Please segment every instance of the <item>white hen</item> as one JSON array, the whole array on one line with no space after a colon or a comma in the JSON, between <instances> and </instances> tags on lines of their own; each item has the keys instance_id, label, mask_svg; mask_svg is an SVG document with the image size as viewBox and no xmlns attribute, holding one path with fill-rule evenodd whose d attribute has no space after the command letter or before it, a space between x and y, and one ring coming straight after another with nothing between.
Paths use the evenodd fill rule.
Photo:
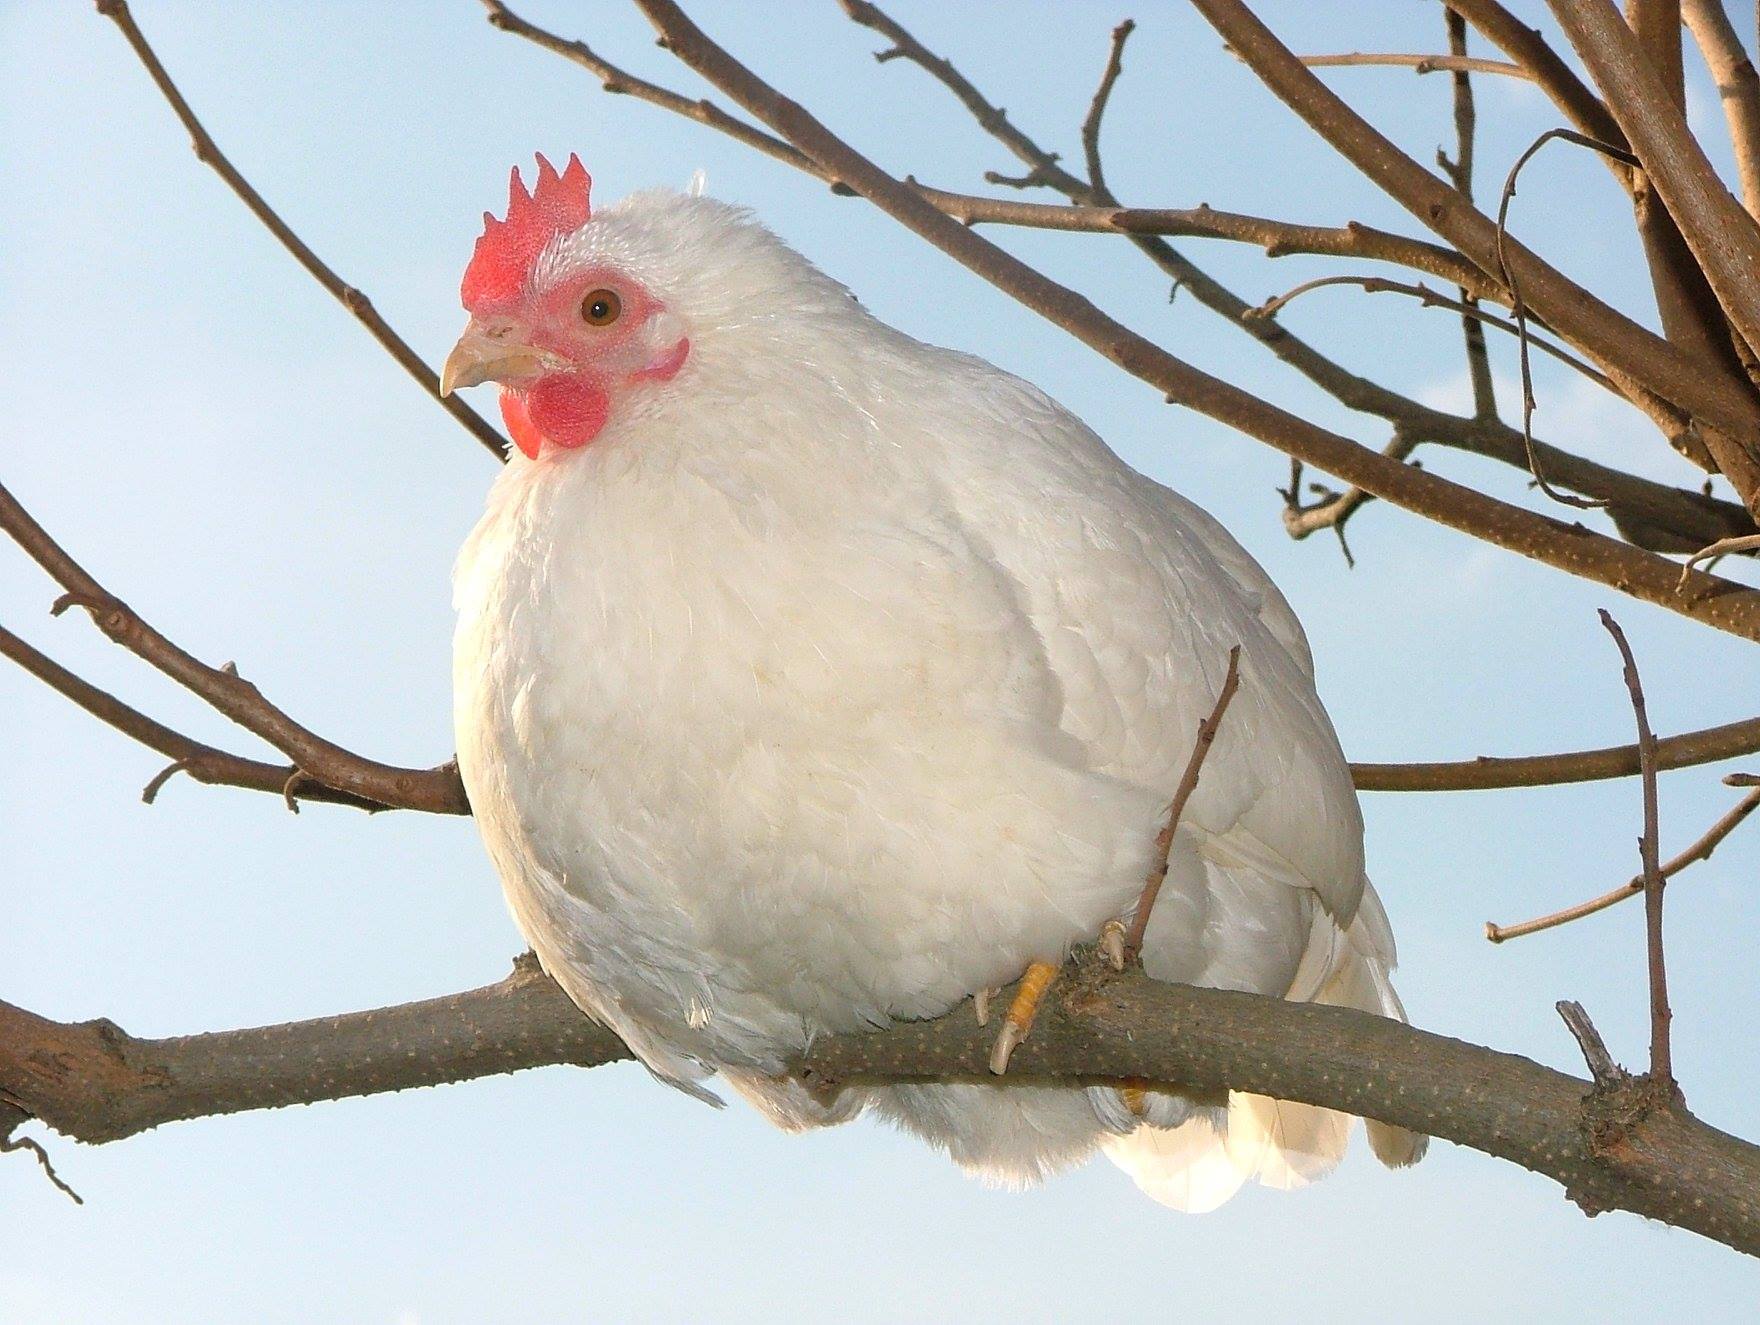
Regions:
<instances>
[{"instance_id":1,"label":"white hen","mask_svg":"<svg viewBox=\"0 0 1760 1325\"><path fill-rule=\"evenodd\" d=\"M1142 956L1151 977L1358 1007L1398 1018L1392 933L1363 871L1362 823L1344 758L1314 689L1310 652L1292 610L1247 553L1204 511L1126 467L1077 419L1033 387L971 356L922 344L889 327L742 211L703 197L647 192L593 216L578 160L559 176L541 157L535 195L515 179L507 221L489 219L462 290L473 319L445 369L447 389L495 379L518 446L456 566L455 708L459 766L516 919L547 970L586 1012L617 1031L656 1074L689 1090L717 1070L782 1127L826 1126L870 1107L993 1180L1032 1181L1101 1147L1159 1201L1196 1210L1218 1205L1247 1178L1293 1187L1329 1171L1345 1149L1348 1117L1241 1094L1207 1109L1171 1093L1131 1101L1110 1089L932 1083L846 1091L828 1105L779 1074L816 1036L935 1016L1092 936L1136 902L1173 787L1238 642L1243 683L1181 823ZM1371 1123L1373 1149L1390 1165L1416 1160L1424 1139Z\"/></svg>"}]
</instances>

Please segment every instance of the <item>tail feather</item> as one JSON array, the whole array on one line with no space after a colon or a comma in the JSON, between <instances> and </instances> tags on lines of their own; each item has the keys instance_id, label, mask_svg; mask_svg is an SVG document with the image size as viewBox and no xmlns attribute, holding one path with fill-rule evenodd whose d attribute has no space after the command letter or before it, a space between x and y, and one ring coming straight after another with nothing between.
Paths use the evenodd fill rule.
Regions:
<instances>
[{"instance_id":1,"label":"tail feather","mask_svg":"<svg viewBox=\"0 0 1760 1325\"><path fill-rule=\"evenodd\" d=\"M1327 1175L1339 1164L1348 1146L1352 1117L1334 1110L1242 1092L1232 1092L1225 1112L1218 1110L1171 1128L1143 1124L1127 1135L1108 1138L1102 1144L1106 1154L1152 1198L1175 1209L1197 1213L1217 1208L1250 1178L1273 1188L1300 1188ZM1405 1011L1389 980L1395 957L1390 925L1372 887L1366 887L1358 914L1343 935L1323 914L1289 995L1295 999L1353 1008L1406 1021ZM1425 1153L1429 1138L1400 1127L1364 1120L1371 1151L1390 1168L1416 1163Z\"/></svg>"},{"instance_id":2,"label":"tail feather","mask_svg":"<svg viewBox=\"0 0 1760 1325\"><path fill-rule=\"evenodd\" d=\"M1208 1213L1230 1200L1248 1176L1229 1156L1223 1134L1205 1117L1198 1117L1174 1129L1143 1126L1127 1136L1108 1137L1100 1143L1107 1156L1133 1179L1142 1192L1167 1207L1187 1213Z\"/></svg>"}]
</instances>

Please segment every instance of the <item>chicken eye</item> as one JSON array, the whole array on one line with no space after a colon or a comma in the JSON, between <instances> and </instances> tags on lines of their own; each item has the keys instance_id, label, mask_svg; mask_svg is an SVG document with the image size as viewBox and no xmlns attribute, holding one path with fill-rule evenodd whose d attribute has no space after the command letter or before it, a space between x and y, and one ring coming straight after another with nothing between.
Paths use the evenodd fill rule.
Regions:
<instances>
[{"instance_id":1,"label":"chicken eye","mask_svg":"<svg viewBox=\"0 0 1760 1325\"><path fill-rule=\"evenodd\" d=\"M606 288L592 290L583 298L580 309L582 319L591 326L600 327L609 325L617 320L621 312L621 300L615 291Z\"/></svg>"}]
</instances>

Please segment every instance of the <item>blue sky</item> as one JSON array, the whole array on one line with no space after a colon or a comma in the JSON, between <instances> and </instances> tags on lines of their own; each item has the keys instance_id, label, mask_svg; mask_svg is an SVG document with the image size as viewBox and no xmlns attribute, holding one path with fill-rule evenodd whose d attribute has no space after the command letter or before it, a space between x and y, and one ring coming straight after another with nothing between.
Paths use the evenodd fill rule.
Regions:
<instances>
[{"instance_id":1,"label":"blue sky","mask_svg":"<svg viewBox=\"0 0 1760 1325\"><path fill-rule=\"evenodd\" d=\"M50 1139L61 1169L89 1200L76 1210L18 1156L0 1164L0 1319L70 1321L681 1319L1063 1319L1095 1309L1204 1320L1553 1319L1600 1315L1751 1319L1760 1270L1719 1246L1621 1214L1586 1220L1544 1179L1444 1144L1416 1171L1390 1176L1358 1153L1328 1182L1294 1196L1255 1190L1201 1219L1163 1212L1102 1161L1026 1195L986 1191L917 1145L868 1122L800 1139L775 1134L740 1106L715 1114L625 1068L533 1073L467 1085L173 1126L99 1150ZM0 328L7 485L105 582L195 653L239 668L313 728L388 761L434 763L449 752L447 574L493 465L282 252L193 155L116 31L86 5L0 3ZM140 3L140 21L224 148L302 234L437 363L462 321L455 288L484 207L498 207L509 163L579 150L604 198L707 170L711 193L742 201L899 327L1023 373L1075 408L1135 464L1208 506L1267 564L1305 618L1346 750L1363 759L1460 757L1623 742L1631 721L1598 605L1626 623L1665 733L1751 714L1752 649L1376 504L1353 524L1354 572L1325 538L1293 545L1279 525L1280 456L1159 400L877 214L694 126L599 88L576 68L487 27L475 5ZM0 670L0 996L62 1019L106 1015L145 1035L253 1024L406 1000L498 979L520 944L468 822L310 807L296 819L266 796L173 782L150 809L137 792L161 763L13 670ZM1635 906L1499 949L1483 942L1482 921L1519 919L1609 888L1634 870L1639 789L1619 783L1521 792L1366 797L1371 867L1402 940L1401 990L1421 1025L1578 1069L1553 1000L1581 998L1627 1062L1642 1058L1641 915ZM1127 200L1411 226L1268 96L1183 5L1048 7L898 3L896 13L1048 143L1069 153L1114 21L1140 20L1109 128L1109 176ZM825 5L713 5L713 31L889 167L956 188L1011 163L904 64L874 65L875 40ZM1671 889L1668 915L1679 1075L1700 1115L1736 1133L1760 1136L1755 1025L1758 834L1749 831ZM1011 232L1002 240L1181 354L1368 443L1385 441L1167 283L1118 240ZM1622 202L1599 164L1552 146L1514 204L1518 233L1625 309L1650 316ZM1310 296L1285 321L1365 374L1438 404L1465 399L1457 325L1444 314L1331 290ZM221 722L74 618L48 619L53 588L19 552L0 547L0 619L94 680L191 732L247 749ZM1678 483L1693 477L1630 411L1541 363L1541 436ZM1441 41L1431 5L1267 2L1260 10L1296 48L1421 50ZM1422 160L1449 137L1447 83L1398 71L1338 70L1330 80ZM522 9L663 81L693 87L621 4ZM1535 91L1508 80L1480 80L1482 188L1554 117ZM1254 300L1338 266L1193 242L1186 250ZM1664 852L1694 837L1734 796L1705 768L1664 779ZM1427 464L1534 503L1511 471L1438 451ZM1692 115L1717 140L1717 105L1696 68ZM1505 407L1515 402L1513 356L1496 347Z\"/></svg>"}]
</instances>

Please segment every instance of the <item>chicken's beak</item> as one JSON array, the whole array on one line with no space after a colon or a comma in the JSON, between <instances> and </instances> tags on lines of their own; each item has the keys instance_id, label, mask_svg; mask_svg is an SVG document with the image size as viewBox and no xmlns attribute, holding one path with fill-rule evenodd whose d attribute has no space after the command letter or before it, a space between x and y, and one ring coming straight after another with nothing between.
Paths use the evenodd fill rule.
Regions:
<instances>
[{"instance_id":1,"label":"chicken's beak","mask_svg":"<svg viewBox=\"0 0 1760 1325\"><path fill-rule=\"evenodd\" d=\"M513 324L505 322L480 322L473 319L446 359L440 375L440 395L444 397L459 389L490 381L510 383L540 375L549 366L552 356L523 342Z\"/></svg>"}]
</instances>

